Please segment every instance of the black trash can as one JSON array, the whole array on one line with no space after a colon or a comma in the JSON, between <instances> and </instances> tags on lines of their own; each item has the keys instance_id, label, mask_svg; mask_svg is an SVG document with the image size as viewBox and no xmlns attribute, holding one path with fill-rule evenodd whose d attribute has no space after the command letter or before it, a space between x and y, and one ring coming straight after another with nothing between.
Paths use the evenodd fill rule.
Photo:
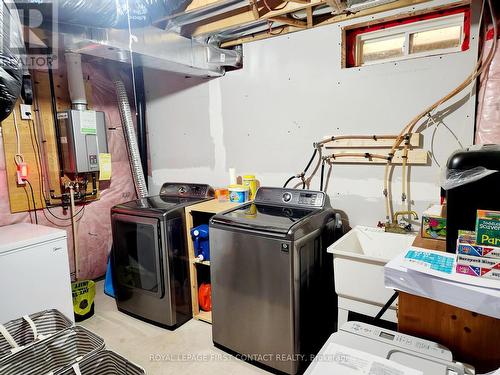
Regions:
<instances>
[{"instance_id":1,"label":"black trash can","mask_svg":"<svg viewBox=\"0 0 500 375\"><path fill-rule=\"evenodd\" d=\"M458 230L475 230L476 216L477 209L500 211L500 172L496 172L486 175L487 170L500 171L500 165L500 145L486 145L482 146L476 146L457 151L451 155L447 163L446 176L459 184L461 177L463 184L447 189L446 195L447 203L447 252L455 253L458 234ZM482 174L487 176L474 180L473 176L480 177Z\"/></svg>"}]
</instances>

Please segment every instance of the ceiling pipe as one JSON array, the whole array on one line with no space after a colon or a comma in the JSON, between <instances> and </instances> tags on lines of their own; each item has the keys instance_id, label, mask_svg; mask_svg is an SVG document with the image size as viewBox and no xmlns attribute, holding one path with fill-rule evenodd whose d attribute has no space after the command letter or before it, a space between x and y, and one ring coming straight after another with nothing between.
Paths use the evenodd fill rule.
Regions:
<instances>
[{"instance_id":1,"label":"ceiling pipe","mask_svg":"<svg viewBox=\"0 0 500 375\"><path fill-rule=\"evenodd\" d=\"M65 57L67 69L67 73L68 85L69 93L73 109L78 110L87 110L87 102L81 62L81 55L77 53L70 53L65 53Z\"/></svg>"}]
</instances>

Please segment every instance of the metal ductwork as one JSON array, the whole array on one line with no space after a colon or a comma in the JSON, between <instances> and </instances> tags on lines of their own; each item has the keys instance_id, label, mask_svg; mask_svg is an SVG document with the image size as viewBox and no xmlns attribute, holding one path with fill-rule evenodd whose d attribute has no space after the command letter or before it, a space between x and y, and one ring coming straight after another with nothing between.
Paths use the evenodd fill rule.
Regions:
<instances>
[{"instance_id":1,"label":"metal ductwork","mask_svg":"<svg viewBox=\"0 0 500 375\"><path fill-rule=\"evenodd\" d=\"M134 65L156 69L169 71L192 76L200 76L217 77L223 75L225 66L237 67L241 66L242 56L240 51L224 49L187 38L173 32L168 32L152 26L132 30L133 35L129 34L128 30L119 29L88 27L73 25L58 24L58 31L59 38L67 51L78 53L131 64L131 56L134 55ZM51 33L47 30L41 30L40 37L44 35L47 43L51 42Z\"/></svg>"},{"instance_id":2,"label":"metal ductwork","mask_svg":"<svg viewBox=\"0 0 500 375\"><path fill-rule=\"evenodd\" d=\"M108 73L114 84L116 93L119 110L123 129L127 145L131 169L138 198L144 198L148 196L148 191L142 167L141 159L138 146L137 139L127 94L124 84L114 66L108 64Z\"/></svg>"}]
</instances>

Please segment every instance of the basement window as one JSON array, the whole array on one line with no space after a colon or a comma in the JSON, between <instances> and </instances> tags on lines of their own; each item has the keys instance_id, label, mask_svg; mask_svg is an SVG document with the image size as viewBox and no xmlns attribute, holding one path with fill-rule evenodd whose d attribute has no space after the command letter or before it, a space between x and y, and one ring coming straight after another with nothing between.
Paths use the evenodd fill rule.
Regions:
<instances>
[{"instance_id":1,"label":"basement window","mask_svg":"<svg viewBox=\"0 0 500 375\"><path fill-rule=\"evenodd\" d=\"M346 67L356 67L413 58L463 51L469 49L470 17L470 8L461 7L450 10L417 16L346 30Z\"/></svg>"}]
</instances>

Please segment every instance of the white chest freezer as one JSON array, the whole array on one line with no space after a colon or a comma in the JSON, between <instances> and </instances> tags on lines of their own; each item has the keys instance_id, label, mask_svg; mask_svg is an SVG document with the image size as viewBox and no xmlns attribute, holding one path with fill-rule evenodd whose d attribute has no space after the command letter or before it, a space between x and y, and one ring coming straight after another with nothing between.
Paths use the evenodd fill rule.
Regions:
<instances>
[{"instance_id":1,"label":"white chest freezer","mask_svg":"<svg viewBox=\"0 0 500 375\"><path fill-rule=\"evenodd\" d=\"M0 227L0 307L0 324L22 316L47 309L57 309L74 322L72 301L70 271L68 257L66 232L59 229L24 223Z\"/></svg>"}]
</instances>

